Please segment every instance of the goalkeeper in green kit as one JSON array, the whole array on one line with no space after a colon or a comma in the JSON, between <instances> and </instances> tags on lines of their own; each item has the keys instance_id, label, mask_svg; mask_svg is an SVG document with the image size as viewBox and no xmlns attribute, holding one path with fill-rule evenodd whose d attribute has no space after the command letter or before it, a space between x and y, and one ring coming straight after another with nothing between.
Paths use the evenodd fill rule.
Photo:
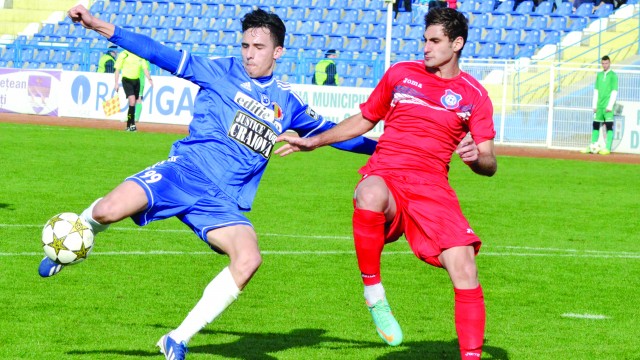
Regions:
<instances>
[{"instance_id":1,"label":"goalkeeper in green kit","mask_svg":"<svg viewBox=\"0 0 640 360\"><path fill-rule=\"evenodd\" d=\"M598 73L597 75L593 97L593 108L594 114L591 144L598 143L600 136L600 130L603 124L606 128L606 148L596 151L602 155L607 155L611 153L613 137L614 113L613 109L616 101L618 90L618 78L616 73L610 69L611 62L609 57L605 55L601 60L603 71ZM594 153L595 147L590 146L580 151L583 153Z\"/></svg>"}]
</instances>

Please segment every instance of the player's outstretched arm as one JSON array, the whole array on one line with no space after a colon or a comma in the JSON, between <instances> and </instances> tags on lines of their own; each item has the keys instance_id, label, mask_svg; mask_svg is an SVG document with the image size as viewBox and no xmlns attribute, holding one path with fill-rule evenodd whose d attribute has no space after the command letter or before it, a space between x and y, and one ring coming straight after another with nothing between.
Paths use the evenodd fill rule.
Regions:
<instances>
[{"instance_id":1,"label":"player's outstretched arm","mask_svg":"<svg viewBox=\"0 0 640 360\"><path fill-rule=\"evenodd\" d=\"M374 123L364 118L360 112L346 119L330 129L312 137L302 138L292 134L283 133L275 140L278 142L288 142L274 152L282 157L298 151L311 151L319 147L346 141L357 137L369 131L374 127Z\"/></svg>"},{"instance_id":2,"label":"player's outstretched arm","mask_svg":"<svg viewBox=\"0 0 640 360\"><path fill-rule=\"evenodd\" d=\"M490 176L494 175L497 170L497 162L494 149L494 144L493 140L484 141L479 144L475 143L471 136L466 136L460 143L455 151L466 164L476 173L481 175Z\"/></svg>"},{"instance_id":3,"label":"player's outstretched arm","mask_svg":"<svg viewBox=\"0 0 640 360\"><path fill-rule=\"evenodd\" d=\"M94 30L95 31L108 39L114 34L115 26L112 24L93 16L88 9L87 9L82 5L77 5L68 11L68 15L74 23L80 23L84 27L90 30Z\"/></svg>"}]
</instances>

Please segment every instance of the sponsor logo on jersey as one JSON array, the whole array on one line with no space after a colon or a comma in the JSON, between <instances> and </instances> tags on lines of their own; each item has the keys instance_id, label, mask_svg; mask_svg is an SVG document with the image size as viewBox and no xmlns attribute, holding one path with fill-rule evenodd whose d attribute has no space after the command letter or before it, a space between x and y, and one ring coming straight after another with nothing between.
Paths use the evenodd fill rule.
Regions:
<instances>
[{"instance_id":1,"label":"sponsor logo on jersey","mask_svg":"<svg viewBox=\"0 0 640 360\"><path fill-rule=\"evenodd\" d=\"M241 92L237 92L235 96L234 101L240 106L248 111L253 114L260 119L268 122L273 123L274 119L274 112L270 109L265 106L269 104L264 105L257 101L251 97ZM263 97L267 97L264 94Z\"/></svg>"},{"instance_id":2,"label":"sponsor logo on jersey","mask_svg":"<svg viewBox=\"0 0 640 360\"><path fill-rule=\"evenodd\" d=\"M471 115L472 106L470 105L461 105L460 107L460 111L456 113L460 119L464 121L468 121Z\"/></svg>"},{"instance_id":3,"label":"sponsor logo on jersey","mask_svg":"<svg viewBox=\"0 0 640 360\"><path fill-rule=\"evenodd\" d=\"M250 91L252 90L250 82L245 82L240 85L240 86L245 89L245 90Z\"/></svg>"},{"instance_id":4,"label":"sponsor logo on jersey","mask_svg":"<svg viewBox=\"0 0 640 360\"><path fill-rule=\"evenodd\" d=\"M264 157L265 159L269 159L272 150L274 146L277 135L268 125L253 117L241 111L238 111L229 129L228 136L238 142Z\"/></svg>"},{"instance_id":5,"label":"sponsor logo on jersey","mask_svg":"<svg viewBox=\"0 0 640 360\"><path fill-rule=\"evenodd\" d=\"M451 90L447 89L444 94L441 98L441 102L444 107L449 110L457 108L460 101L461 101L462 97L461 95L457 94Z\"/></svg>"},{"instance_id":6,"label":"sponsor logo on jersey","mask_svg":"<svg viewBox=\"0 0 640 360\"><path fill-rule=\"evenodd\" d=\"M423 87L421 83L417 81L407 78L406 77L403 81L404 84L408 84L416 87L421 88Z\"/></svg>"}]
</instances>

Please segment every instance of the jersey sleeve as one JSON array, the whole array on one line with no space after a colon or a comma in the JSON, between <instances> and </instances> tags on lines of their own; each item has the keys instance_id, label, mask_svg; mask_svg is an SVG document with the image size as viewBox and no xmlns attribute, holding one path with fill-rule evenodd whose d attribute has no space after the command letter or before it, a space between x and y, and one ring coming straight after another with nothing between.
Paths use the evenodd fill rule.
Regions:
<instances>
[{"instance_id":1,"label":"jersey sleeve","mask_svg":"<svg viewBox=\"0 0 640 360\"><path fill-rule=\"evenodd\" d=\"M390 109L393 98L393 90L395 85L393 83L393 74L397 68L393 65L383 76L365 103L360 104L360 110L365 118L375 123L385 118Z\"/></svg>"},{"instance_id":2,"label":"jersey sleeve","mask_svg":"<svg viewBox=\"0 0 640 360\"><path fill-rule=\"evenodd\" d=\"M148 60L152 63L174 74L181 62L183 57L183 53L162 44L145 35L132 32L116 26L113 34L109 40L113 43L144 59ZM119 54L118 59L121 58Z\"/></svg>"},{"instance_id":3,"label":"jersey sleeve","mask_svg":"<svg viewBox=\"0 0 640 360\"><path fill-rule=\"evenodd\" d=\"M477 101L477 105L473 110L469 119L469 127L473 140L478 144L488 140L494 139L496 134L493 119L493 105L486 91L483 91Z\"/></svg>"}]
</instances>

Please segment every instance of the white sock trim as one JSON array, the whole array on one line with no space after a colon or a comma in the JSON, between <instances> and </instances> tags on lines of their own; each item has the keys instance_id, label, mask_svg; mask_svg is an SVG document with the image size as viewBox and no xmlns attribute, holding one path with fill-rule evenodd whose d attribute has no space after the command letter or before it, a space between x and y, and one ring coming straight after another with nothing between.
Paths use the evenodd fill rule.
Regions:
<instances>
[{"instance_id":1,"label":"white sock trim","mask_svg":"<svg viewBox=\"0 0 640 360\"><path fill-rule=\"evenodd\" d=\"M102 224L98 222L93 218L92 213L95 206L102 198L98 198L98 199L94 201L91 205L80 214L80 217L88 223L91 227L94 235L101 232L106 230L109 226L109 224Z\"/></svg>"},{"instance_id":2,"label":"white sock trim","mask_svg":"<svg viewBox=\"0 0 640 360\"><path fill-rule=\"evenodd\" d=\"M384 299L386 297L384 288L381 283L364 287L364 296L366 300L369 304L374 304L379 301Z\"/></svg>"}]
</instances>

